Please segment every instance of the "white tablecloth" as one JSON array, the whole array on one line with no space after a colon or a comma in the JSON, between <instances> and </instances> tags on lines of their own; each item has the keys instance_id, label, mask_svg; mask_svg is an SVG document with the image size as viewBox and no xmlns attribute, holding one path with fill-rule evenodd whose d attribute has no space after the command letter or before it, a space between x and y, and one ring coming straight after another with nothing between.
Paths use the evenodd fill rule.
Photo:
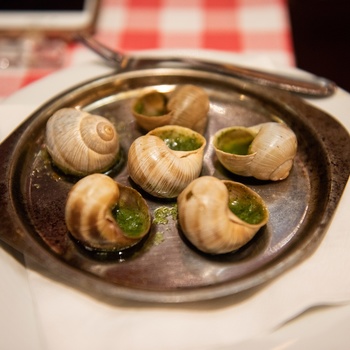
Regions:
<instances>
[{"instance_id":1,"label":"white tablecloth","mask_svg":"<svg viewBox=\"0 0 350 350\"><path fill-rule=\"evenodd\" d=\"M47 278L33 269L33 262L28 259L26 271L2 251L5 261L14 263L13 273L16 273L17 281L8 277L7 281L13 286L23 288L25 298L10 291L5 292L1 305L6 305L6 299L15 315L1 320L0 348L12 349L8 345L19 343L21 339L16 339L17 329L13 328L20 314L19 305L29 316L19 322L27 331L27 349L39 349L39 342L42 350L73 350L78 349L93 350L103 348L131 349L230 349L243 341L267 334L312 307L323 305L337 305L350 302L350 280L348 273L350 269L350 238L347 219L350 206L350 190L348 185L332 223L322 243L312 256L263 287L239 296L233 296L211 301L176 305L163 305L133 302L119 299L113 300L96 299L75 289ZM10 132L18 121L22 119L41 102L53 95L52 83L55 82L55 90L60 91L67 88L67 82L81 81L109 70L98 63L92 62L57 74L35 84L26 90L20 92L0 106L1 115L12 115L1 124L0 133L2 138ZM348 114L350 107L350 96L340 89L336 95L328 99L310 101L334 115L350 129ZM267 57L242 57L231 55L230 60L254 66L273 68ZM199 52L201 56L227 58L210 52ZM37 328L32 324L35 319ZM3 265L2 272L6 274Z\"/></svg>"}]
</instances>

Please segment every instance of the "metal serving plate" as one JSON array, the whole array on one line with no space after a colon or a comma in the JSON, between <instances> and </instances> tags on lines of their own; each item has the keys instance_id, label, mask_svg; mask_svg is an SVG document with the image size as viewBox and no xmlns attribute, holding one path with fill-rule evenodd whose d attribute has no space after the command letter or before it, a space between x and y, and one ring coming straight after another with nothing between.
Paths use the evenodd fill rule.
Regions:
<instances>
[{"instance_id":1,"label":"metal serving plate","mask_svg":"<svg viewBox=\"0 0 350 350\"><path fill-rule=\"evenodd\" d=\"M349 175L349 134L335 119L290 94L256 86L218 74L199 70L172 68L151 68L105 76L66 91L49 101L33 114L0 145L1 226L0 238L12 247L33 259L45 268L50 275L91 294L145 301L166 302L180 302L210 299L242 292L267 282L302 260L315 250L326 231ZM170 91L178 85L187 83L201 86L208 92L211 102L206 137L208 141L202 174L239 181L252 188L262 196L270 210L270 220L247 245L235 252L219 256L212 256L201 253L188 243L181 233L175 216L170 214L176 202L172 200L158 200L143 194L148 202L153 216L157 207L169 208L169 215L163 223L153 223L150 234L135 249L115 255L95 254L84 251L71 238L64 223L64 210L67 193L77 178L65 176L53 168L45 150L44 135L46 121L57 109L65 107L77 107L106 117L114 123L120 135L124 159L109 175L122 183L132 186L126 170L127 151L132 141L143 133L136 125L130 111L131 102L140 93L154 88L163 91ZM278 182L262 181L236 176L226 171L217 161L209 140L216 130L231 125L249 125L281 119L297 133L298 151L290 176L285 180Z\"/></svg>"}]
</instances>

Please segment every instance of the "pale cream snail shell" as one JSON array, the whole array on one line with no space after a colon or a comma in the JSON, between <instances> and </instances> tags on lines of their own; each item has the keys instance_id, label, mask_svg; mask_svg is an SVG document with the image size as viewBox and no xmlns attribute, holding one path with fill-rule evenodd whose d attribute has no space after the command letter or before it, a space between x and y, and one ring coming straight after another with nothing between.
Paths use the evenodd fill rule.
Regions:
<instances>
[{"instance_id":1,"label":"pale cream snail shell","mask_svg":"<svg viewBox=\"0 0 350 350\"><path fill-rule=\"evenodd\" d=\"M187 84L178 86L170 95L169 97L165 94L155 90L147 93L137 98L132 108L132 112L138 124L147 131L149 131L157 127L168 125L178 125L186 127L203 134L207 123L209 107L210 107L208 95L205 90L197 86Z\"/></svg>"},{"instance_id":2,"label":"pale cream snail shell","mask_svg":"<svg viewBox=\"0 0 350 350\"><path fill-rule=\"evenodd\" d=\"M292 167L297 150L297 139L295 134L286 124L274 122L268 122L249 127L234 126L222 129L215 133L213 140L213 145L217 156L222 165L231 172L243 176L252 176L261 180L271 180L275 181L285 179L289 174Z\"/></svg>"},{"instance_id":3,"label":"pale cream snail shell","mask_svg":"<svg viewBox=\"0 0 350 350\"><path fill-rule=\"evenodd\" d=\"M119 136L113 124L107 119L101 116L93 115L83 111L73 108L64 108L55 112L49 119L46 126L46 130L45 141L47 150L56 166L66 173L78 176L83 176L97 172L104 172L114 165L119 155Z\"/></svg>"},{"instance_id":4,"label":"pale cream snail shell","mask_svg":"<svg viewBox=\"0 0 350 350\"><path fill-rule=\"evenodd\" d=\"M175 198L191 181L199 176L202 169L203 161L204 149L206 145L206 141L204 137L198 133L188 128L173 125L156 128L145 135L138 138L133 142L129 150L127 164L129 176L138 185L145 191L156 197L163 198Z\"/></svg>"},{"instance_id":5,"label":"pale cream snail shell","mask_svg":"<svg viewBox=\"0 0 350 350\"><path fill-rule=\"evenodd\" d=\"M151 218L147 203L137 191L130 187L121 185L108 176L103 174L93 174L80 179L72 188L68 196L65 209L65 220L67 228L74 238L86 247L94 250L111 251L122 250L133 246L141 240L149 231L151 224Z\"/></svg>"},{"instance_id":6,"label":"pale cream snail shell","mask_svg":"<svg viewBox=\"0 0 350 350\"><path fill-rule=\"evenodd\" d=\"M217 178L209 176L204 176L196 179L187 186L183 192L179 195L177 200L178 206L178 218L181 229L184 234L191 243L200 250L206 253L215 254L222 254L231 252L240 248L252 239L259 229L267 223L269 216L268 210L262 198L255 192L246 186L240 183L226 180L220 180Z\"/></svg>"}]
</instances>

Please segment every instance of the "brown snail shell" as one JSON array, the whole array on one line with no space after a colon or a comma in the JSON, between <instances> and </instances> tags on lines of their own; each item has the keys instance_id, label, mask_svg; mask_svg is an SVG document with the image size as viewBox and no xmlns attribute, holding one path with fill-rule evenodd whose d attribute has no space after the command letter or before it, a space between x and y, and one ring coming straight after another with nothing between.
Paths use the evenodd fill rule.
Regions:
<instances>
[{"instance_id":1,"label":"brown snail shell","mask_svg":"<svg viewBox=\"0 0 350 350\"><path fill-rule=\"evenodd\" d=\"M204 133L207 123L209 107L209 98L205 90L197 86L188 84L179 86L170 94L169 99L166 94L156 91L149 92L139 97L135 102L132 108L132 112L138 124L147 131L153 130L154 128L166 125L177 125L187 127L202 134Z\"/></svg>"},{"instance_id":2,"label":"brown snail shell","mask_svg":"<svg viewBox=\"0 0 350 350\"><path fill-rule=\"evenodd\" d=\"M46 126L46 132L45 136L46 148L52 159L54 164L66 173L78 176L83 176L93 173L106 171L114 165L118 158L119 154L119 137L117 132L112 123L104 117L90 114L86 112L73 108L63 108L54 113L49 119Z\"/></svg>"},{"instance_id":3,"label":"brown snail shell","mask_svg":"<svg viewBox=\"0 0 350 350\"><path fill-rule=\"evenodd\" d=\"M129 175L134 182L147 192L152 195L159 198L175 198L191 181L199 176L202 169L204 150L206 143L205 138L198 133L188 128L173 125L156 128L145 135L138 138L133 142L129 150L127 166ZM183 148L179 147L183 141L192 147Z\"/></svg>"},{"instance_id":4,"label":"brown snail shell","mask_svg":"<svg viewBox=\"0 0 350 350\"><path fill-rule=\"evenodd\" d=\"M152 91L143 95L136 100L132 108L133 115L137 122L144 130L149 131L157 127L158 127L170 124L172 116L167 108L167 104L168 100L165 94L157 91Z\"/></svg>"},{"instance_id":5,"label":"brown snail shell","mask_svg":"<svg viewBox=\"0 0 350 350\"><path fill-rule=\"evenodd\" d=\"M149 231L151 224L151 218L147 203L137 191L129 187L121 185L106 175L102 174L93 174L85 177L78 181L72 188L68 196L65 209L65 221L68 229L74 238L90 249L108 251L122 250L131 247L140 241ZM118 220L118 215L113 213L118 213L118 210L124 210L133 214L132 218L134 226L126 228Z\"/></svg>"},{"instance_id":6,"label":"brown snail shell","mask_svg":"<svg viewBox=\"0 0 350 350\"><path fill-rule=\"evenodd\" d=\"M219 254L228 253L238 249L251 240L261 227L267 223L269 215L267 207L261 197L255 192L246 186L240 183L226 180L220 180L214 177L208 176L204 176L196 179L187 186L183 192L179 195L177 200L178 206L178 217L180 226L184 234L193 245L203 252L213 254ZM235 214L230 208L229 203L235 212L240 214ZM235 210L238 206L240 210Z\"/></svg>"},{"instance_id":7,"label":"brown snail shell","mask_svg":"<svg viewBox=\"0 0 350 350\"><path fill-rule=\"evenodd\" d=\"M243 176L252 176L261 180L270 180L275 181L285 179L289 174L292 167L297 150L297 139L295 134L286 124L274 122L268 122L249 127L234 126L222 129L215 133L213 140L213 144L217 157L224 167L233 173Z\"/></svg>"}]
</instances>

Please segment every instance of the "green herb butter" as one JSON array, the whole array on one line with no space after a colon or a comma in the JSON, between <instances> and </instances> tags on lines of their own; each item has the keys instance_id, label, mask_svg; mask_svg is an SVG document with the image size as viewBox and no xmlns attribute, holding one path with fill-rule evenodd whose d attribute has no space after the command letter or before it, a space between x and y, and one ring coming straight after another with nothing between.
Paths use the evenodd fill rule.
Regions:
<instances>
[{"instance_id":1,"label":"green herb butter","mask_svg":"<svg viewBox=\"0 0 350 350\"><path fill-rule=\"evenodd\" d=\"M164 243L164 234L161 232L156 232L153 239L153 244L157 246L158 245L162 243L163 241Z\"/></svg>"},{"instance_id":2,"label":"green herb butter","mask_svg":"<svg viewBox=\"0 0 350 350\"><path fill-rule=\"evenodd\" d=\"M253 141L253 137L250 135L244 135L246 136L241 135L243 136L234 139L228 140L226 140L220 144L221 146L221 150L228 153L240 155L247 155L249 150L249 147L252 141Z\"/></svg>"},{"instance_id":3,"label":"green herb butter","mask_svg":"<svg viewBox=\"0 0 350 350\"><path fill-rule=\"evenodd\" d=\"M136 113L143 114L144 110L144 104L140 101L138 101L134 106L134 110Z\"/></svg>"},{"instance_id":4,"label":"green herb butter","mask_svg":"<svg viewBox=\"0 0 350 350\"><path fill-rule=\"evenodd\" d=\"M264 207L258 203L253 198L249 196L245 196L245 197L237 199L231 200L229 203L229 207L232 212L238 217L242 220L250 224L258 224L264 219L266 215Z\"/></svg>"},{"instance_id":5,"label":"green herb butter","mask_svg":"<svg viewBox=\"0 0 350 350\"><path fill-rule=\"evenodd\" d=\"M192 138L191 136L183 135L173 131L168 131L163 133L159 137L163 140L170 149L177 151L190 151L195 150L201 147L203 145L202 144L194 134Z\"/></svg>"},{"instance_id":6,"label":"green herb butter","mask_svg":"<svg viewBox=\"0 0 350 350\"><path fill-rule=\"evenodd\" d=\"M168 218L171 217L174 221L177 217L177 205L175 204L174 206L170 207L166 207L164 206L156 208L154 212L154 217L153 222L156 224L164 224L164 225L168 223Z\"/></svg>"},{"instance_id":7,"label":"green herb butter","mask_svg":"<svg viewBox=\"0 0 350 350\"><path fill-rule=\"evenodd\" d=\"M134 106L134 110L136 113L151 117L154 116L161 116L168 113L166 105L167 103L167 99L165 95L161 93L157 92L151 92L146 94L136 102Z\"/></svg>"},{"instance_id":8,"label":"green herb butter","mask_svg":"<svg viewBox=\"0 0 350 350\"><path fill-rule=\"evenodd\" d=\"M112 211L113 216L120 227L127 236L132 237L137 237L144 232L144 227L146 219L142 213L131 209L117 206Z\"/></svg>"}]
</instances>

